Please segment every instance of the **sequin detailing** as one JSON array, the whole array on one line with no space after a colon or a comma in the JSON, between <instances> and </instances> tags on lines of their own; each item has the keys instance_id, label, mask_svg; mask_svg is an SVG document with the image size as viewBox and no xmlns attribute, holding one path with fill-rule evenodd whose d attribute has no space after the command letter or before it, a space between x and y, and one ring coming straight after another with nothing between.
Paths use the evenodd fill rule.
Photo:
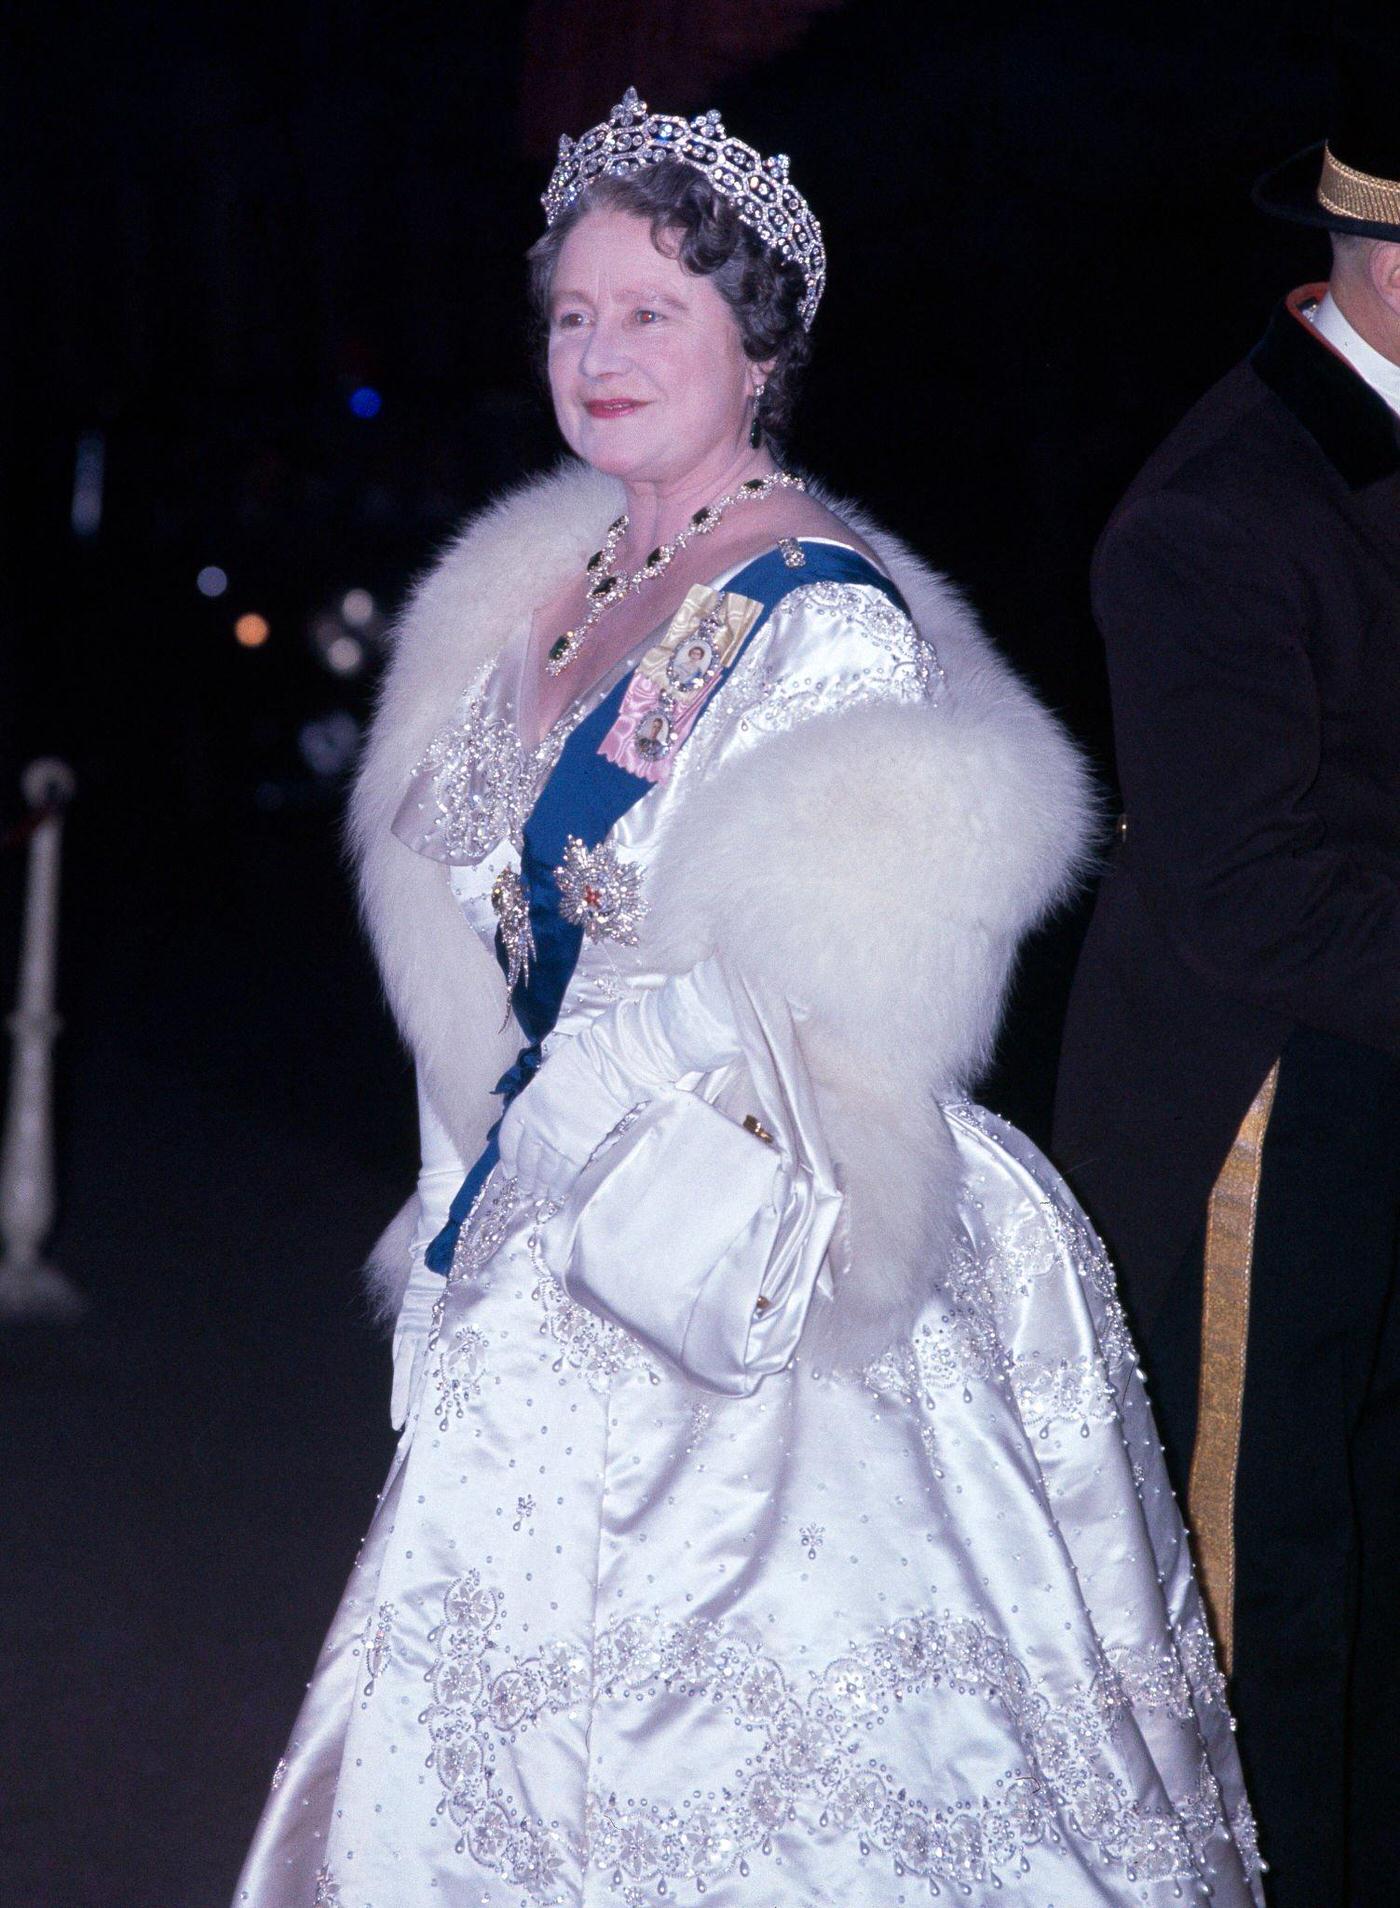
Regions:
<instances>
[{"instance_id":1,"label":"sequin detailing","mask_svg":"<svg viewBox=\"0 0 1400 1908\"><path fill-rule=\"evenodd\" d=\"M1001 1318L1027 1298L1035 1284L1068 1266L1093 1295L1092 1309L1104 1369L1117 1387L1136 1366L1136 1351L1117 1290L1116 1276L1103 1246L1063 1183L1052 1175L1051 1187L1040 1186L1035 1196L1027 1198L1016 1220L1001 1227L993 1250L955 1261L955 1287L965 1303L988 1318ZM1024 1152L1029 1142L996 1116L971 1102L946 1103L943 1110L950 1120L977 1131L1013 1156ZM1048 1167L1037 1155L1036 1172L1044 1174Z\"/></svg>"},{"instance_id":2,"label":"sequin detailing","mask_svg":"<svg viewBox=\"0 0 1400 1908\"><path fill-rule=\"evenodd\" d=\"M323 1866L318 1872L315 1879L316 1892L313 1898L312 1908L340 1908L341 1897L337 1886L328 1867Z\"/></svg>"},{"instance_id":3,"label":"sequin detailing","mask_svg":"<svg viewBox=\"0 0 1400 1908\"><path fill-rule=\"evenodd\" d=\"M1246 1875L1252 1878L1260 1876L1265 1870L1259 1847L1256 1821L1247 1797L1241 1796L1237 1806L1230 1816L1230 1826ZM1219 1788L1211 1774L1210 1783L1215 1795L1219 1797ZM1209 1770L1203 1759L1203 1772L1209 1776Z\"/></svg>"},{"instance_id":4,"label":"sequin detailing","mask_svg":"<svg viewBox=\"0 0 1400 1908\"><path fill-rule=\"evenodd\" d=\"M471 1324L460 1324L454 1327L443 1348L436 1373L437 1395L436 1413L440 1428L446 1430L451 1418L464 1419L468 1407L480 1397L482 1379L487 1365L488 1345L483 1333Z\"/></svg>"},{"instance_id":5,"label":"sequin detailing","mask_svg":"<svg viewBox=\"0 0 1400 1908\"><path fill-rule=\"evenodd\" d=\"M519 871L512 866L501 869L491 889L491 906L497 917L502 944L507 954L507 989L512 992L522 980L527 979L535 953L535 946L528 898Z\"/></svg>"},{"instance_id":6,"label":"sequin detailing","mask_svg":"<svg viewBox=\"0 0 1400 1908\"><path fill-rule=\"evenodd\" d=\"M537 765L521 743L515 723L486 709L479 695L466 698L456 718L439 732L414 770L415 778L426 772L433 778L433 791L438 806L441 839L450 859L474 864L504 839L515 836L529 811L537 776Z\"/></svg>"},{"instance_id":7,"label":"sequin detailing","mask_svg":"<svg viewBox=\"0 0 1400 1908\"><path fill-rule=\"evenodd\" d=\"M1022 1225L1001 1228L988 1249L974 1250L967 1242L950 1252L946 1273L947 1304L936 1319L922 1321L907 1346L893 1348L866 1370L865 1381L875 1393L887 1392L903 1400L977 1382L1008 1382L1026 1429L1041 1432L1057 1421L1084 1426L1110 1423L1118 1412L1118 1394L1113 1375L1131 1369L1132 1347L1124 1326L1120 1337L1113 1327L1122 1315L1115 1296L1099 1299L1107 1325L1101 1341L1102 1356L1053 1360L1034 1352L1011 1357L1002 1337L1008 1322L1035 1284L1060 1268L1067 1245L1048 1208L1028 1210Z\"/></svg>"},{"instance_id":8,"label":"sequin detailing","mask_svg":"<svg viewBox=\"0 0 1400 1908\"><path fill-rule=\"evenodd\" d=\"M1225 1834L1218 1801L1192 1794L1174 1816L1141 1808L1114 1772L1109 1738L1120 1700L1096 1681L1056 1704L1039 1695L1010 1647L977 1620L923 1614L907 1617L810 1675L805 1699L776 1660L703 1621L671 1623L656 1619L626 1618L598 1638L594 1682L608 1697L706 1700L763 1737L729 1787L700 1806L628 1803L595 1794L589 1812L590 1862L648 1884L713 1881L756 1850L767 1853L772 1833L789 1823L833 1822L887 1850L895 1867L934 1880L1000 1886L1059 1820L1095 1847L1099 1856L1146 1880L1194 1875L1206 1842ZM914 1795L896 1773L865 1758L864 1741L896 1703L940 1685L965 1696L990 1698L1011 1718L1027 1758L997 1784L998 1793L941 1807Z\"/></svg>"},{"instance_id":9,"label":"sequin detailing","mask_svg":"<svg viewBox=\"0 0 1400 1908\"><path fill-rule=\"evenodd\" d=\"M932 699L945 683L945 674L933 647L906 615L882 592L870 585L823 581L802 585L785 599L783 607L796 615L814 610L851 620L874 652L869 669L852 673L848 680L814 682L800 672L766 677L749 718L762 728L786 729L810 712L831 713L850 704L869 699L877 682L880 696L912 701Z\"/></svg>"},{"instance_id":10,"label":"sequin detailing","mask_svg":"<svg viewBox=\"0 0 1400 1908\"><path fill-rule=\"evenodd\" d=\"M543 782L556 763L569 734L588 712L588 699L571 709L532 749L523 745L514 719L498 708L492 690L493 663L483 670L415 766L408 787L417 809L402 810L394 830L420 851L449 862L474 866L506 839L520 846L521 832Z\"/></svg>"},{"instance_id":11,"label":"sequin detailing","mask_svg":"<svg viewBox=\"0 0 1400 1908\"><path fill-rule=\"evenodd\" d=\"M498 1250L510 1229L518 1209L516 1180L496 1172L487 1182L469 1212L458 1237L447 1282L450 1286L474 1277ZM436 1330L429 1342L430 1348L436 1343Z\"/></svg>"},{"instance_id":12,"label":"sequin detailing","mask_svg":"<svg viewBox=\"0 0 1400 1908\"><path fill-rule=\"evenodd\" d=\"M529 1295L544 1316L540 1328L561 1348L552 1368L558 1373L567 1368L581 1373L593 1391L604 1394L615 1379L629 1372L645 1372L653 1383L661 1383L661 1370L636 1337L570 1298L544 1260L539 1228L559 1211L548 1201L536 1210L536 1223L526 1241L536 1278ZM635 1116L630 1111L613 1131L624 1131Z\"/></svg>"},{"instance_id":13,"label":"sequin detailing","mask_svg":"<svg viewBox=\"0 0 1400 1908\"><path fill-rule=\"evenodd\" d=\"M945 673L933 646L883 592L870 585L825 581L801 585L784 598L762 635L772 629L774 638L750 645L713 697L707 722L696 730L676 764L676 776L699 777L736 727L768 734L786 732L813 716L825 716L875 701L936 702L944 691ZM789 618L810 621L814 611L826 618L845 619L851 626L838 645L822 644L823 664L803 666L787 654L782 632ZM844 669L834 668L832 656L843 651L858 658Z\"/></svg>"},{"instance_id":14,"label":"sequin detailing","mask_svg":"<svg viewBox=\"0 0 1400 1908\"><path fill-rule=\"evenodd\" d=\"M1186 1628L1179 1640L1179 1648L1186 1673L1199 1703L1225 1708L1227 1700L1227 1683L1219 1664L1217 1653L1205 1621L1201 1618Z\"/></svg>"},{"instance_id":15,"label":"sequin detailing","mask_svg":"<svg viewBox=\"0 0 1400 1908\"><path fill-rule=\"evenodd\" d=\"M364 1663L368 1676L363 1692L366 1697L373 1695L377 1681L389 1661L392 1634L397 1612L393 1603L384 1602L380 1604L373 1618L367 1623L363 1637Z\"/></svg>"},{"instance_id":16,"label":"sequin detailing","mask_svg":"<svg viewBox=\"0 0 1400 1908\"><path fill-rule=\"evenodd\" d=\"M615 1378L632 1371L646 1371L656 1383L660 1381L660 1369L648 1356L637 1338L568 1297L554 1275L540 1264L539 1277L531 1295L544 1313L544 1328L561 1348L555 1370L567 1367L583 1374L594 1389L606 1390Z\"/></svg>"},{"instance_id":17,"label":"sequin detailing","mask_svg":"<svg viewBox=\"0 0 1400 1908\"><path fill-rule=\"evenodd\" d=\"M996 1310L985 1303L986 1289L978 1275L982 1269L969 1253L954 1255L949 1282L949 1305L935 1323L926 1321L914 1336L913 1349L919 1383L926 1391L966 1385L969 1380L993 1380L1005 1372L1009 1362L998 1332Z\"/></svg>"},{"instance_id":18,"label":"sequin detailing","mask_svg":"<svg viewBox=\"0 0 1400 1908\"><path fill-rule=\"evenodd\" d=\"M1203 1756L1200 1763L1196 1791L1183 1802L1180 1812L1185 1830L1199 1859L1203 1859L1223 1811L1221 1791L1207 1758ZM1243 1797L1229 1824L1246 1876L1259 1877L1264 1870L1258 1847L1256 1823L1248 1803Z\"/></svg>"},{"instance_id":19,"label":"sequin detailing","mask_svg":"<svg viewBox=\"0 0 1400 1908\"><path fill-rule=\"evenodd\" d=\"M516 1180L497 1171L486 1182L462 1224L443 1291L435 1303L426 1347L436 1394L435 1414L440 1429L446 1430L454 1417L460 1420L480 1395L489 1346L483 1332L466 1321L447 1326L448 1303L455 1288L478 1277L506 1239L520 1212Z\"/></svg>"},{"instance_id":20,"label":"sequin detailing","mask_svg":"<svg viewBox=\"0 0 1400 1908\"><path fill-rule=\"evenodd\" d=\"M526 1814L503 1791L496 1777L489 1730L510 1734L547 1713L581 1703L588 1693L587 1663L582 1654L555 1643L488 1676L486 1654L500 1645L494 1635L502 1615L501 1599L472 1568L450 1586L443 1600L444 1621L429 1634L436 1653L430 1676L433 1700L421 1717L431 1741L430 1761L444 1792L439 1807L462 1832L455 1848L540 1902L556 1881L568 1849L563 1838L539 1817Z\"/></svg>"},{"instance_id":21,"label":"sequin detailing","mask_svg":"<svg viewBox=\"0 0 1400 1908\"><path fill-rule=\"evenodd\" d=\"M1123 1699L1134 1708L1147 1712L1162 1710L1181 1721L1190 1721L1194 1714L1192 1691L1181 1658L1168 1642L1158 1645L1117 1646L1107 1650L1107 1658Z\"/></svg>"},{"instance_id":22,"label":"sequin detailing","mask_svg":"<svg viewBox=\"0 0 1400 1908\"><path fill-rule=\"evenodd\" d=\"M1082 1426L1111 1423L1117 1414L1117 1396L1100 1359L1086 1356L1070 1360L1044 1361L1037 1352L1016 1358L1010 1378L1018 1409L1026 1429L1040 1431L1059 1420Z\"/></svg>"},{"instance_id":23,"label":"sequin detailing","mask_svg":"<svg viewBox=\"0 0 1400 1908\"><path fill-rule=\"evenodd\" d=\"M787 1824L833 1823L886 1850L893 1867L934 1881L1000 1886L1043 1838L1067 1830L1141 1880L1188 1878L1200 1872L1211 1844L1228 1834L1210 1768L1171 1813L1142 1808L1116 1773L1110 1733L1124 1700L1122 1677L1145 1679L1175 1714L1190 1695L1179 1682L1161 1683L1159 1668L1123 1663L1056 1702L1041 1695L1009 1645L977 1619L925 1612L906 1616L805 1676L805 1694L777 1659L710 1620L667 1621L661 1612L622 1618L598 1635L591 1667L583 1651L554 1639L490 1672L504 1648L502 1597L472 1568L450 1586L433 1633L432 1704L423 1713L446 1812L463 1832L457 1847L538 1899L557 1877L566 1850L558 1833L524 1811L498 1782L490 1732L509 1740L547 1716L601 1699L715 1704L749 1732L751 1745L732 1782L701 1800L642 1802L594 1793L587 1808L588 1865L647 1886L715 1881L755 1852L769 1853L772 1833ZM999 1706L1014 1728L1025 1758L997 1781L995 1795L959 1795L945 1804L919 1795L867 1752L871 1735L896 1704L939 1688Z\"/></svg>"},{"instance_id":24,"label":"sequin detailing","mask_svg":"<svg viewBox=\"0 0 1400 1908\"><path fill-rule=\"evenodd\" d=\"M582 928L587 941L612 940L631 947L637 945L637 930L647 910L640 891L641 871L623 861L614 846L605 841L591 851L577 836L566 838L563 863L553 871L560 895L560 911L567 921Z\"/></svg>"}]
</instances>

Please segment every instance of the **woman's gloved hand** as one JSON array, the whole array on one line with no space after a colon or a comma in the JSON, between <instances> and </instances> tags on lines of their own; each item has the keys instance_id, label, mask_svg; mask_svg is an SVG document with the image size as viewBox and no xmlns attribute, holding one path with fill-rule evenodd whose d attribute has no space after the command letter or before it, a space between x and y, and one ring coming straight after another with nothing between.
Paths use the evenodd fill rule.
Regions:
<instances>
[{"instance_id":1,"label":"woman's gloved hand","mask_svg":"<svg viewBox=\"0 0 1400 1908\"><path fill-rule=\"evenodd\" d=\"M598 1068L593 1057L582 1049L582 1035L562 1042L504 1114L498 1141L503 1171L516 1181L518 1195L531 1201L561 1203L597 1145L615 1127L642 1093L624 1097Z\"/></svg>"},{"instance_id":2,"label":"woman's gloved hand","mask_svg":"<svg viewBox=\"0 0 1400 1908\"><path fill-rule=\"evenodd\" d=\"M415 1407L426 1365L428 1340L432 1326L434 1309L445 1288L444 1278L426 1268L420 1252L415 1252L413 1266L395 1324L392 1345L393 1372L390 1405L390 1422L395 1431L403 1429Z\"/></svg>"},{"instance_id":3,"label":"woman's gloved hand","mask_svg":"<svg viewBox=\"0 0 1400 1908\"><path fill-rule=\"evenodd\" d=\"M502 1120L498 1142L502 1164L523 1198L562 1204L592 1152L632 1108L688 1074L708 1071L737 1057L739 1050L727 985L717 959L711 958L635 998L618 1003L552 1052L527 1088L513 1101Z\"/></svg>"}]
</instances>

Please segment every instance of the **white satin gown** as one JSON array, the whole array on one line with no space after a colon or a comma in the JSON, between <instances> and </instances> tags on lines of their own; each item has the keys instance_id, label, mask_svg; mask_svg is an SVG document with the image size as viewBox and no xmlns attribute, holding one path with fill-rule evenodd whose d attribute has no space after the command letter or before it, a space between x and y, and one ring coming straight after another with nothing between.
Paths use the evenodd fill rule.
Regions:
<instances>
[{"instance_id":1,"label":"white satin gown","mask_svg":"<svg viewBox=\"0 0 1400 1908\"><path fill-rule=\"evenodd\" d=\"M239 1908L894 1908L936 1900L1032 1908L1241 1908L1260 1902L1257 1854L1216 1659L1109 1264L1066 1186L1027 1139L975 1104L944 1108L962 1170L962 1238L946 1263L927 1267L927 1299L913 1332L865 1370L833 1375L800 1358L745 1399L708 1392L565 1295L542 1261L536 1219L498 1169L457 1244L422 1384L346 1594L330 1630L235 1896ZM687 747L713 763L791 716L779 681L830 701L937 696L938 670L907 622L858 585L823 585L768 618ZM513 691L498 669L466 695L414 798L427 842L455 834L454 887L484 936L495 932L488 892L512 857L506 787L525 755L498 747ZM644 950L585 939L554 1039L646 977ZM608 836L615 851L642 864L692 766L686 760ZM420 1252L465 1170L427 1109Z\"/></svg>"}]
</instances>

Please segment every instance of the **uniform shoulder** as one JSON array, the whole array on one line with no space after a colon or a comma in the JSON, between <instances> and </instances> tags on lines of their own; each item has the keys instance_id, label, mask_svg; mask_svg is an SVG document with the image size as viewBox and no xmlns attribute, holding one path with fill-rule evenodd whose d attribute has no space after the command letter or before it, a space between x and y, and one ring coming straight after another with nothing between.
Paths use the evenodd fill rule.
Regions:
<instances>
[{"instance_id":1,"label":"uniform shoulder","mask_svg":"<svg viewBox=\"0 0 1400 1908\"><path fill-rule=\"evenodd\" d=\"M1308 454L1308 441L1286 409L1247 360L1235 366L1193 405L1141 467L1118 505L1119 513L1160 492L1192 494L1223 504L1276 493L1281 465L1292 471Z\"/></svg>"},{"instance_id":2,"label":"uniform shoulder","mask_svg":"<svg viewBox=\"0 0 1400 1908\"><path fill-rule=\"evenodd\" d=\"M1191 642L1208 622L1241 626L1241 604L1249 604L1249 617L1266 616L1293 626L1305 615L1312 571L1335 530L1334 484L1318 446L1248 362L1206 394L1151 458L1112 513L1094 551L1090 581L1094 614L1107 642L1140 630L1149 616Z\"/></svg>"}]
</instances>

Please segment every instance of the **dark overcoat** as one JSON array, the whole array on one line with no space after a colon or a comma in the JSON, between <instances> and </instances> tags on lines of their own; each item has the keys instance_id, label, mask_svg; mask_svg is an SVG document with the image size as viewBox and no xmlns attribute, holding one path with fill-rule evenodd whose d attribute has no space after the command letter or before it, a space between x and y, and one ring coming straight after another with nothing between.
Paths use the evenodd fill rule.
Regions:
<instances>
[{"instance_id":1,"label":"dark overcoat","mask_svg":"<svg viewBox=\"0 0 1400 1908\"><path fill-rule=\"evenodd\" d=\"M1054 1153L1114 1250L1139 1330L1145 1332L1203 1220L1211 1188L1250 1103L1294 1027L1309 1027L1400 1054L1400 438L1394 413L1310 327L1300 306L1321 287L1296 293L1278 309L1261 344L1197 404L1142 470L1110 521L1095 555L1092 599L1107 651L1123 816L1072 989L1057 1096Z\"/></svg>"}]
</instances>

